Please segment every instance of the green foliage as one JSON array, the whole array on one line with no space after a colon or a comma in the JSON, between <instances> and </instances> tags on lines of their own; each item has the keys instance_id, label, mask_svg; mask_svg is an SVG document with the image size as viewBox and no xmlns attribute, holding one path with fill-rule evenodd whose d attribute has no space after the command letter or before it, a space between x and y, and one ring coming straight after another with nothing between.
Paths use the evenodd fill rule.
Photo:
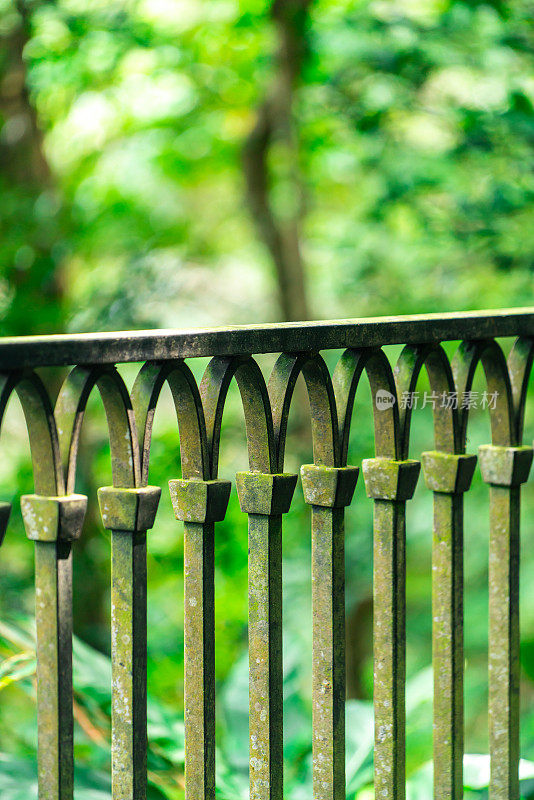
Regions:
<instances>
[{"instance_id":1,"label":"green foliage","mask_svg":"<svg viewBox=\"0 0 534 800\"><path fill-rule=\"evenodd\" d=\"M0 284L0 315L6 331L24 331L24 297L30 292L39 331L66 323L72 330L265 320L276 316L273 276L244 209L241 149L268 77L274 37L264 3L187 0L174 3L117 0L85 6L71 0L33 4L24 52L31 104L44 135L43 152L51 177L23 182L7 172L2 189L2 256L4 284ZM311 300L315 317L486 307L530 303L533 238L533 40L528 1L497 3L438 2L345 2L316 0L309 29L309 58L297 101L299 149L307 212L303 244L309 272ZM287 199L283 150L273 153L274 199L281 212ZM0 23L6 40L20 23L9 1L4 4ZM4 143L16 145L16 124L2 104Z\"/></svg>"}]
</instances>

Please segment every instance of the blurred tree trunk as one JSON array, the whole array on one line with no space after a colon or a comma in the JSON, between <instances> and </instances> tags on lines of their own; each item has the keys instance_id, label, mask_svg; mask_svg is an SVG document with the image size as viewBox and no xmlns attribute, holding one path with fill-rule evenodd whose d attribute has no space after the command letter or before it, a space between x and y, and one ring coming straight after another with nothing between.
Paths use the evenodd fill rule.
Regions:
<instances>
[{"instance_id":1,"label":"blurred tree trunk","mask_svg":"<svg viewBox=\"0 0 534 800\"><path fill-rule=\"evenodd\" d=\"M19 15L5 20L4 32L0 38L0 182L2 198L0 205L0 224L3 231L1 250L4 283L0 307L1 330L5 334L25 334L61 331L63 327L63 280L59 263L60 211L49 167L43 148L43 138L38 123L36 111L30 100L23 52L31 33L30 4L21 1L15 4Z\"/></svg>"},{"instance_id":2,"label":"blurred tree trunk","mask_svg":"<svg viewBox=\"0 0 534 800\"><path fill-rule=\"evenodd\" d=\"M304 265L301 251L300 232L303 209L303 194L298 165L298 152L293 115L295 90L300 80L307 51L306 33L309 9L312 0L273 0L270 11L277 32L278 44L272 83L257 112L256 122L245 143L243 157L248 203L259 234L269 252L275 267L278 282L280 310L284 320L307 320L309 316ZM284 149L285 174L281 180L280 203L274 204L272 188L273 179L270 161L273 149L278 144Z\"/></svg>"}]
</instances>

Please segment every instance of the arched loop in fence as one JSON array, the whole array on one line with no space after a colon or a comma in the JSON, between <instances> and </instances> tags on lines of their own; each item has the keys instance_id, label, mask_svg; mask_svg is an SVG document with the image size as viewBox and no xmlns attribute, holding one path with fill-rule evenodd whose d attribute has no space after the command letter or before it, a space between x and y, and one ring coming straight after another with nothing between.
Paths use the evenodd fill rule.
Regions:
<instances>
[{"instance_id":1,"label":"arched loop in fence","mask_svg":"<svg viewBox=\"0 0 534 800\"><path fill-rule=\"evenodd\" d=\"M507 360L507 366L511 384L514 412L515 434L515 441L520 445L522 441L525 417L525 405L534 356L534 339L525 337L518 337L515 342Z\"/></svg>"},{"instance_id":2,"label":"arched loop in fence","mask_svg":"<svg viewBox=\"0 0 534 800\"><path fill-rule=\"evenodd\" d=\"M495 404L488 404L493 444L499 446L512 445L516 444L516 427L514 423L514 414L512 389L505 357L500 346L493 340L485 341L465 341L461 343L452 361L452 369L458 393L460 412L461 444L465 447L470 406L468 400L477 366L480 362L483 368L487 387L487 392L495 398Z\"/></svg>"},{"instance_id":3,"label":"arched loop in fence","mask_svg":"<svg viewBox=\"0 0 534 800\"><path fill-rule=\"evenodd\" d=\"M275 472L275 457L273 423L268 393L263 375L256 362L251 357L229 358L216 357L212 360L206 369L200 385L200 394L203 402L210 453L210 473L213 478L217 476L218 468L220 437L223 411L231 380L235 377L240 392L245 419L249 457L250 470L264 473Z\"/></svg>"},{"instance_id":4,"label":"arched loop in fence","mask_svg":"<svg viewBox=\"0 0 534 800\"><path fill-rule=\"evenodd\" d=\"M340 459L340 452L335 397L331 377L324 359L318 354L282 354L278 359L271 373L268 386L273 413L274 425L278 451L277 456L279 471L283 468L288 417L292 398L298 376L302 374L305 381L310 407L313 451L315 463L331 466L338 466Z\"/></svg>"},{"instance_id":5,"label":"arched loop in fence","mask_svg":"<svg viewBox=\"0 0 534 800\"><path fill-rule=\"evenodd\" d=\"M61 466L60 450L55 418L48 393L42 381L34 371L26 371L6 373L0 375L0 425L3 418L7 404L13 392L17 394L21 404L25 419L29 437L35 490L38 495L64 495L64 484Z\"/></svg>"},{"instance_id":6,"label":"arched loop in fence","mask_svg":"<svg viewBox=\"0 0 534 800\"><path fill-rule=\"evenodd\" d=\"M455 385L450 364L442 347L434 345L423 345L419 346L407 345L399 357L394 372L400 407L401 449L402 457L407 458L409 450L410 428L413 409L413 405L408 398L414 393L421 370L425 367L429 378L434 425L434 445L436 450L452 453L457 452L460 445L460 437L458 413L454 403L443 402L445 398L456 396ZM402 402L406 396L409 402Z\"/></svg>"},{"instance_id":7,"label":"arched loop in fence","mask_svg":"<svg viewBox=\"0 0 534 800\"><path fill-rule=\"evenodd\" d=\"M333 383L338 413L338 423L340 435L340 457L342 465L347 463L350 430L355 396L361 375L365 370L370 384L373 406L375 446L375 455L395 459L399 454L399 407L393 375L388 359L381 349L364 349L362 350L347 350L342 354L334 371Z\"/></svg>"},{"instance_id":8,"label":"arched loop in fence","mask_svg":"<svg viewBox=\"0 0 534 800\"><path fill-rule=\"evenodd\" d=\"M165 381L169 385L176 412L179 432L182 472L183 477L207 480L210 476L210 463L206 427L202 402L195 379L190 369L182 360L178 362L147 362L138 373L132 391L132 399L140 445L141 481L145 487L148 482L148 475L153 421L157 403Z\"/></svg>"},{"instance_id":9,"label":"arched loop in fence","mask_svg":"<svg viewBox=\"0 0 534 800\"><path fill-rule=\"evenodd\" d=\"M56 405L55 413L58 424L62 454L65 466L67 488L69 492L74 491L77 458L82 424L88 400L93 388L97 387L105 409L110 445L113 482L116 487L133 488L140 484L139 450L134 416L129 393L120 375L113 366L104 366L90 367L80 366L73 369L62 385Z\"/></svg>"}]
</instances>

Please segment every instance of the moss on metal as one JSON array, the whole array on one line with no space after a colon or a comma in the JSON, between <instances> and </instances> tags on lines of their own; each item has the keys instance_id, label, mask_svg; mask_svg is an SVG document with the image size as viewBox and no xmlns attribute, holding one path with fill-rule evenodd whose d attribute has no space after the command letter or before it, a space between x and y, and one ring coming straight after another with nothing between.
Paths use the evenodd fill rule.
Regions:
<instances>
[{"instance_id":1,"label":"moss on metal","mask_svg":"<svg viewBox=\"0 0 534 800\"><path fill-rule=\"evenodd\" d=\"M117 530L133 532L145 531L153 527L162 490L158 487L150 486L139 488L131 488L103 487L98 490L98 499L104 527L110 530Z\"/></svg>"},{"instance_id":2,"label":"moss on metal","mask_svg":"<svg viewBox=\"0 0 534 800\"><path fill-rule=\"evenodd\" d=\"M459 455L434 451L422 452L421 460L425 481L427 488L435 492L450 494L461 494L467 491L470 487L477 461L476 455Z\"/></svg>"},{"instance_id":3,"label":"moss on metal","mask_svg":"<svg viewBox=\"0 0 534 800\"><path fill-rule=\"evenodd\" d=\"M281 474L266 474L250 472L238 472L235 477L241 510L245 513L259 515L280 515L285 513L289 510L298 478L296 474L285 473Z\"/></svg>"},{"instance_id":4,"label":"moss on metal","mask_svg":"<svg viewBox=\"0 0 534 800\"><path fill-rule=\"evenodd\" d=\"M26 531L28 538L37 541L74 541L80 537L86 512L88 498L84 495L76 494L66 495L62 497L45 497L33 494L21 496L21 510Z\"/></svg>"},{"instance_id":5,"label":"moss on metal","mask_svg":"<svg viewBox=\"0 0 534 800\"><path fill-rule=\"evenodd\" d=\"M338 507L345 507L351 504L359 473L359 468L350 466L344 467L326 467L322 465L303 465L300 470L305 502L310 505L333 508Z\"/></svg>"},{"instance_id":6,"label":"moss on metal","mask_svg":"<svg viewBox=\"0 0 534 800\"><path fill-rule=\"evenodd\" d=\"M413 460L398 461L379 457L374 459L367 459L362 462L362 467L366 488L367 496L374 499L405 501L412 498L418 479L421 465L419 461Z\"/></svg>"},{"instance_id":7,"label":"moss on metal","mask_svg":"<svg viewBox=\"0 0 534 800\"><path fill-rule=\"evenodd\" d=\"M169 481L169 488L174 512L176 519L186 522L194 522L201 523L222 521L226 513L231 490L231 482L219 480L204 481L176 479Z\"/></svg>"}]
</instances>

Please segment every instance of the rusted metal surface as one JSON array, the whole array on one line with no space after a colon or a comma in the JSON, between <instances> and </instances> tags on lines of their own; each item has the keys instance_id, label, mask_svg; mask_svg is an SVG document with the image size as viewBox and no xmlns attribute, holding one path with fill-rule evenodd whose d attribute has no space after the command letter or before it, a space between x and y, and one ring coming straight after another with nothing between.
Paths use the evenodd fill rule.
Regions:
<instances>
[{"instance_id":1,"label":"rusted metal surface","mask_svg":"<svg viewBox=\"0 0 534 800\"><path fill-rule=\"evenodd\" d=\"M425 368L434 397L455 393L458 406L434 404L434 449L422 454L426 485L434 494L433 559L434 795L439 800L462 797L463 717L463 495L469 488L476 457L465 455L470 393L477 365L482 363L488 393L496 397L489 409L492 441L478 452L481 471L490 488L489 582L490 586L489 702L492 800L518 800L519 722L519 525L520 485L527 479L533 449L521 445L528 381L534 357L534 310L522 310L189 331L160 331L0 340L0 417L13 391L19 395L29 431L36 493L21 500L28 537L35 540L40 800L73 800L71 559L82 528L87 498L76 494L75 478L81 428L89 396L96 388L105 408L111 447L113 486L98 491L104 525L112 531L112 750L113 800L143 800L146 796L146 530L153 525L160 491L148 482L153 419L163 384L169 385L176 411L182 475L169 483L176 518L184 525L185 585L185 779L187 800L215 800L214 525L225 516L231 482L218 479L219 447L223 412L230 385L235 378L241 397L248 444L248 471L236 474L239 499L249 523L250 790L253 800L283 799L282 704L282 519L291 504L297 476L283 473L287 423L297 377L303 374L309 399L314 464L301 467L305 500L311 507L313 626L313 794L319 800L341 800L344 788L344 508L351 502L358 470L346 465L355 394L363 376L369 381L373 400L375 457L362 463L367 493L374 503L375 796L402 800L405 792L405 503L412 497L421 464L409 455L412 407L399 401L415 390L420 372ZM46 386L31 368L72 364L53 411ZM145 360L130 393L113 364ZM199 386L183 358L213 355ZM267 382L251 353L281 352ZM332 375L318 350L345 348ZM394 366L381 349L385 344L406 344ZM499 336L518 336L508 360L494 338ZM462 342L450 362L440 343L461 338ZM0 540L5 531L11 505L0 503Z\"/></svg>"},{"instance_id":2,"label":"rusted metal surface","mask_svg":"<svg viewBox=\"0 0 534 800\"><path fill-rule=\"evenodd\" d=\"M434 694L434 795L437 800L460 800L463 796L464 702L463 655L463 493L469 489L476 464L476 456L432 451L421 454L426 486L434 492L434 516L432 558L432 595Z\"/></svg>"},{"instance_id":3,"label":"rusted metal surface","mask_svg":"<svg viewBox=\"0 0 534 800\"><path fill-rule=\"evenodd\" d=\"M267 515L249 514L249 678L250 800L281 800L283 796L282 638L282 515Z\"/></svg>"},{"instance_id":4,"label":"rusted metal surface","mask_svg":"<svg viewBox=\"0 0 534 800\"><path fill-rule=\"evenodd\" d=\"M186 797L214 800L215 795L215 713L214 558L214 522L224 519L232 485L227 481L172 480L169 484L172 502L176 518L184 522L184 631L185 669L184 684L185 706L185 738L186 752L185 767Z\"/></svg>"},{"instance_id":5,"label":"rusted metal surface","mask_svg":"<svg viewBox=\"0 0 534 800\"><path fill-rule=\"evenodd\" d=\"M313 768L313 793L315 800L341 800L345 795L345 603L344 509L351 502L359 472L358 468L352 467L341 468L311 465L300 467L305 501L312 507L312 611L313 619L312 640L313 742L312 746Z\"/></svg>"},{"instance_id":6,"label":"rusted metal surface","mask_svg":"<svg viewBox=\"0 0 534 800\"><path fill-rule=\"evenodd\" d=\"M519 567L520 546L519 533L520 511L520 485L527 480L534 452L531 447L504 447L486 446L478 449L483 480L490 485L489 620L489 730L491 766L490 800L518 800L519 794Z\"/></svg>"},{"instance_id":7,"label":"rusted metal surface","mask_svg":"<svg viewBox=\"0 0 534 800\"><path fill-rule=\"evenodd\" d=\"M71 543L80 537L87 505L87 497L75 494L65 496L53 497L31 495L21 496L22 514L28 538L35 541L36 619L38 662L39 710L38 717L39 751L39 797L72 798L73 780L72 659L72 556Z\"/></svg>"},{"instance_id":8,"label":"rusted metal surface","mask_svg":"<svg viewBox=\"0 0 534 800\"><path fill-rule=\"evenodd\" d=\"M250 716L249 727L250 749L250 800L283 800L283 720L282 697L283 682L282 665L282 515L289 510L297 480L297 474L266 474L247 472L237 473L236 480L241 510L248 514L249 546L249 702Z\"/></svg>"},{"instance_id":9,"label":"rusted metal surface","mask_svg":"<svg viewBox=\"0 0 534 800\"><path fill-rule=\"evenodd\" d=\"M146 530L153 527L161 490L157 487L127 488L105 487L99 490L98 497L104 526L111 530L111 616L112 689L112 788L114 800L144 800L146 796L147 743L146 730L147 700L147 641L146 605L147 601Z\"/></svg>"},{"instance_id":10,"label":"rusted metal surface","mask_svg":"<svg viewBox=\"0 0 534 800\"><path fill-rule=\"evenodd\" d=\"M73 790L72 640L72 564L71 541L79 535L80 515L74 517L61 513L65 490L57 430L52 406L44 384L35 373L15 371L0 376L0 420L12 393L16 392L21 403L29 434L36 494L27 502L25 519L28 535L35 540L35 576L36 598L38 754L39 799L72 800ZM3 504L3 522L7 522L5 504ZM69 521L74 524L69 530Z\"/></svg>"},{"instance_id":11,"label":"rusted metal surface","mask_svg":"<svg viewBox=\"0 0 534 800\"><path fill-rule=\"evenodd\" d=\"M310 353L328 349L361 348L407 343L420 344L465 339L487 339L504 336L534 337L532 307L484 311L372 318L295 323L281 323L250 326L232 326L221 328L119 332L4 338L0 343L0 369L15 369L35 366L134 362L216 356L236 356L254 353L303 352Z\"/></svg>"},{"instance_id":12,"label":"rusted metal surface","mask_svg":"<svg viewBox=\"0 0 534 800\"><path fill-rule=\"evenodd\" d=\"M184 688L185 706L184 711L186 756L185 765L186 797L213 800L215 796L215 667L214 572L214 523L184 522Z\"/></svg>"},{"instance_id":13,"label":"rusted metal surface","mask_svg":"<svg viewBox=\"0 0 534 800\"><path fill-rule=\"evenodd\" d=\"M387 797L393 800L403 800L405 793L405 725L406 631L405 619L406 607L405 510L406 501L413 496L420 469L420 463L413 460L397 461L380 457L362 461L367 496L374 499L374 627L373 631L374 651L375 763L375 791L378 797Z\"/></svg>"}]
</instances>

